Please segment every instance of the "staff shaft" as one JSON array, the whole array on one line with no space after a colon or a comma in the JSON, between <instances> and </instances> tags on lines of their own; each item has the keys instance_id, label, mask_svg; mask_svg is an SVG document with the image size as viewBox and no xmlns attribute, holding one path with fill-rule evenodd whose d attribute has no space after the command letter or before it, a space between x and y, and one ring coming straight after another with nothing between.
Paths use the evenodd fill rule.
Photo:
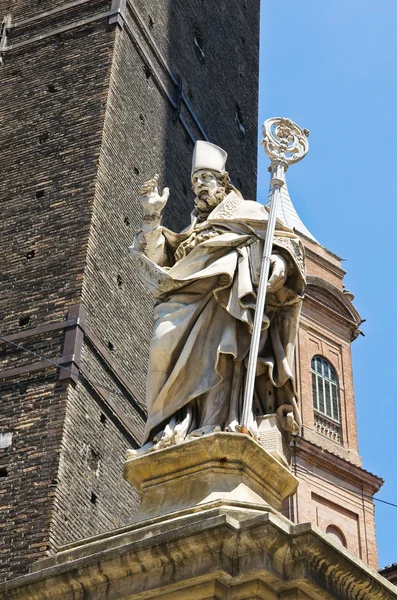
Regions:
<instances>
[{"instance_id":1,"label":"staff shaft","mask_svg":"<svg viewBox=\"0 0 397 600\"><path fill-rule=\"evenodd\" d=\"M277 212L281 188L284 183L284 166L279 163L273 171L271 183L271 197L269 215L262 259L260 276L257 294L257 298L249 357L241 423L242 431L246 433L253 418L252 414L257 363L262 326L263 316L265 308L267 290L270 268L270 262L277 216Z\"/></svg>"}]
</instances>

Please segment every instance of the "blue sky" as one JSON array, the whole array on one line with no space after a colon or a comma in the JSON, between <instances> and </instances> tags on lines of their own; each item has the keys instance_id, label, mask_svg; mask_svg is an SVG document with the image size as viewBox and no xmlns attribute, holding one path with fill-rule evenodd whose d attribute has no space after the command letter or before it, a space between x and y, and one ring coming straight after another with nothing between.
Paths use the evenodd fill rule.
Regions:
<instances>
[{"instance_id":1,"label":"blue sky","mask_svg":"<svg viewBox=\"0 0 397 600\"><path fill-rule=\"evenodd\" d=\"M304 161L292 167L287 175L290 194L301 219L320 243L347 260L343 265L347 272L345 284L355 295L354 304L366 322L362 327L365 337L360 336L353 344L354 375L360 451L364 468L384 478L385 484L377 496L397 504L397 470L395 418L397 413L396 358L397 329L394 305L397 291L396 253L397 249L395 144L397 140L396 91L397 33L397 0L262 0L261 25L261 49L259 123L272 116L286 116L310 130L310 151ZM377 535L380 567L397 561L397 509L376 502ZM267 171L268 160L260 149L258 199L262 202L267 194L269 178Z\"/></svg>"}]
</instances>

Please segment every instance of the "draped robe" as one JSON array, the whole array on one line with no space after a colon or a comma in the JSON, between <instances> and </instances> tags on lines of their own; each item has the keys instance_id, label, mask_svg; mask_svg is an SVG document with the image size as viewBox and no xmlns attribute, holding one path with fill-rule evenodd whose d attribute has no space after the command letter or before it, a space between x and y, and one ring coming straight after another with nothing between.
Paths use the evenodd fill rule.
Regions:
<instances>
[{"instance_id":1,"label":"draped robe","mask_svg":"<svg viewBox=\"0 0 397 600\"><path fill-rule=\"evenodd\" d=\"M224 431L232 421L240 421L248 355L250 345L263 247L268 218L268 210L256 202L244 200L233 191L212 211L206 221L198 223L197 212L193 212L191 225L178 235L161 226L148 234L138 233L131 249L135 257L140 275L156 299L154 328L151 342L146 396L148 415L145 439L162 429L174 414L182 418L184 408L193 406L193 418L190 429L219 426ZM295 421L300 425L293 371L293 361L299 318L305 283L303 247L298 237L278 219L272 252L282 256L287 263L288 275L284 286L275 293L268 293L262 321L261 341L256 373L254 411L256 415L272 413L281 405L290 404L293 408Z\"/></svg>"}]
</instances>

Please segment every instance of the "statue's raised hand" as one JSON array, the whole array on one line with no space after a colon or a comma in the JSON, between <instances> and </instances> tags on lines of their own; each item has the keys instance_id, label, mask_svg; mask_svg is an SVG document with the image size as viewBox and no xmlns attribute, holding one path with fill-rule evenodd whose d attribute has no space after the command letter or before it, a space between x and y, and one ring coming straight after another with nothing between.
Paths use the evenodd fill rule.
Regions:
<instances>
[{"instance_id":1,"label":"statue's raised hand","mask_svg":"<svg viewBox=\"0 0 397 600\"><path fill-rule=\"evenodd\" d=\"M168 201L169 193L169 188L165 187L161 196L159 194L157 184L158 186L158 174L157 174L149 180L144 183L140 189L141 203L144 211L145 217L160 218L160 214Z\"/></svg>"}]
</instances>

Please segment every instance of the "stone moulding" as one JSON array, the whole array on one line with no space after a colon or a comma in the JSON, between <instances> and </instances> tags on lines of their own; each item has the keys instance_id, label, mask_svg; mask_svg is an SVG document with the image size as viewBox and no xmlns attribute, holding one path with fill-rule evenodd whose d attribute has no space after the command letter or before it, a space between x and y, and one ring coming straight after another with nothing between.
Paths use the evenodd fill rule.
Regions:
<instances>
[{"instance_id":1,"label":"stone moulding","mask_svg":"<svg viewBox=\"0 0 397 600\"><path fill-rule=\"evenodd\" d=\"M269 510L280 510L284 499L294 494L299 483L289 470L247 435L232 433L214 433L172 447L127 460L124 467L124 478L137 488L141 499L141 505L134 520L137 521L171 513L220 500L231 502L253 503Z\"/></svg>"},{"instance_id":2,"label":"stone moulding","mask_svg":"<svg viewBox=\"0 0 397 600\"><path fill-rule=\"evenodd\" d=\"M9 582L0 586L0 600L145 600L149 599L182 600L239 600L255 598L259 600L397 600L397 589L391 584L341 546L311 524L293 525L278 515L262 512L253 516L252 511L242 509L232 512L227 508L219 508L197 514L164 522L136 524L119 532L111 532L94 540L86 540L49 559L41 561L42 570Z\"/></svg>"}]
</instances>

